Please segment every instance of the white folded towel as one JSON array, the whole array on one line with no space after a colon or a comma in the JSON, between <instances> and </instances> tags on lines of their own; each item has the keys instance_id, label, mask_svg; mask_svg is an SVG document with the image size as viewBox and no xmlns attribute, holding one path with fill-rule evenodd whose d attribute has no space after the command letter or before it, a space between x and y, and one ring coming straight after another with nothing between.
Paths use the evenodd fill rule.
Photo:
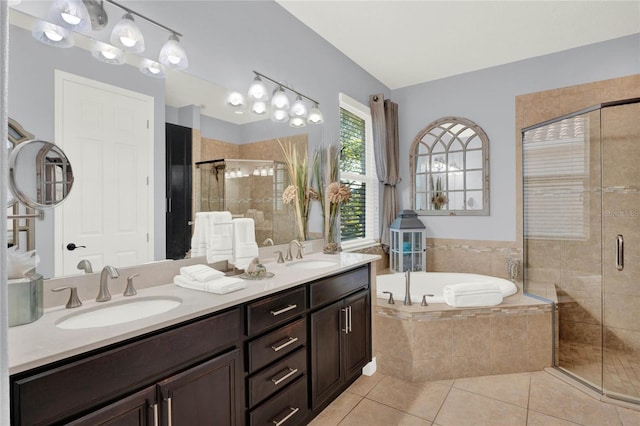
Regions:
<instances>
[{"instance_id":1,"label":"white folded towel","mask_svg":"<svg viewBox=\"0 0 640 426\"><path fill-rule=\"evenodd\" d=\"M238 278L227 277L223 277L207 282L201 282L194 280L192 280L182 275L178 275L174 277L174 283L179 286L184 288L218 294L225 294L242 289L246 287L246 283L242 280Z\"/></svg>"},{"instance_id":2,"label":"white folded towel","mask_svg":"<svg viewBox=\"0 0 640 426\"><path fill-rule=\"evenodd\" d=\"M477 282L479 283L465 283L446 285L443 289L443 294L445 302L449 305L455 307L472 307L493 306L502 304L503 296L498 284L490 283Z\"/></svg>"},{"instance_id":3,"label":"white folded towel","mask_svg":"<svg viewBox=\"0 0 640 426\"><path fill-rule=\"evenodd\" d=\"M258 246L255 240L255 224L253 219L249 218L237 218L233 220L233 255L230 261L237 269L245 269L258 254Z\"/></svg>"},{"instance_id":4,"label":"white folded towel","mask_svg":"<svg viewBox=\"0 0 640 426\"><path fill-rule=\"evenodd\" d=\"M206 265L199 264L197 265L193 265L180 268L180 274L190 279L201 282L205 282L214 280L224 276L224 272L217 270Z\"/></svg>"},{"instance_id":5,"label":"white folded towel","mask_svg":"<svg viewBox=\"0 0 640 426\"><path fill-rule=\"evenodd\" d=\"M206 256L208 264L231 259L232 255L233 240L232 233L233 235L232 214L227 211L217 212L200 212L196 213L195 218L194 232L191 242L191 257Z\"/></svg>"}]
</instances>

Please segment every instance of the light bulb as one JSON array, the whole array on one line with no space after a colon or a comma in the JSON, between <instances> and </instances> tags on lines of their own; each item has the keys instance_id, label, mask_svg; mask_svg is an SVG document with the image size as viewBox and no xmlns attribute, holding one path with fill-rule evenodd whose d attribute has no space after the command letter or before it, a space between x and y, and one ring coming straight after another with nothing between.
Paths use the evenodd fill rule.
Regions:
<instances>
[{"instance_id":1,"label":"light bulb","mask_svg":"<svg viewBox=\"0 0 640 426\"><path fill-rule=\"evenodd\" d=\"M264 115L267 111L267 106L266 102L262 101L257 101L252 104L252 106L251 111L255 114L260 115Z\"/></svg>"},{"instance_id":2,"label":"light bulb","mask_svg":"<svg viewBox=\"0 0 640 426\"><path fill-rule=\"evenodd\" d=\"M165 76L163 66L156 62L148 59L144 59L140 65L139 70L145 75L157 78L164 78Z\"/></svg>"},{"instance_id":3,"label":"light bulb","mask_svg":"<svg viewBox=\"0 0 640 426\"><path fill-rule=\"evenodd\" d=\"M279 110L288 110L290 106L289 100L285 93L283 88L279 87L274 93L271 101L271 105L275 108Z\"/></svg>"},{"instance_id":4,"label":"light bulb","mask_svg":"<svg viewBox=\"0 0 640 426\"><path fill-rule=\"evenodd\" d=\"M292 127L296 128L305 127L306 125L306 121L301 117L291 117L290 121L289 122L289 126Z\"/></svg>"},{"instance_id":5,"label":"light bulb","mask_svg":"<svg viewBox=\"0 0 640 426\"><path fill-rule=\"evenodd\" d=\"M287 112L286 110L278 109L274 109L271 116L271 120L275 122L284 122L288 121L289 117Z\"/></svg>"},{"instance_id":6,"label":"light bulb","mask_svg":"<svg viewBox=\"0 0 640 426\"><path fill-rule=\"evenodd\" d=\"M300 95L298 95L296 99L296 100L291 107L290 112L291 115L297 117L306 117L307 115L307 109Z\"/></svg>"},{"instance_id":7,"label":"light bulb","mask_svg":"<svg viewBox=\"0 0 640 426\"><path fill-rule=\"evenodd\" d=\"M184 69L188 67L188 59L185 50L179 42L178 37L174 34L172 34L162 47L160 52L159 59L160 63L172 69Z\"/></svg>"},{"instance_id":8,"label":"light bulb","mask_svg":"<svg viewBox=\"0 0 640 426\"><path fill-rule=\"evenodd\" d=\"M266 101L268 98L268 93L266 88L259 75L256 75L253 82L248 90L248 94L249 98L253 101Z\"/></svg>"},{"instance_id":9,"label":"light bulb","mask_svg":"<svg viewBox=\"0 0 640 426\"><path fill-rule=\"evenodd\" d=\"M81 22L81 18L77 16L67 13L62 13L60 14L63 20L69 24L72 25L76 25L80 23Z\"/></svg>"},{"instance_id":10,"label":"light bulb","mask_svg":"<svg viewBox=\"0 0 640 426\"><path fill-rule=\"evenodd\" d=\"M318 104L316 103L315 103L313 108L309 111L307 118L307 122L313 124L319 124L323 123L323 115L319 108Z\"/></svg>"},{"instance_id":11,"label":"light bulb","mask_svg":"<svg viewBox=\"0 0 640 426\"><path fill-rule=\"evenodd\" d=\"M144 38L141 31L133 19L133 16L128 12L123 15L121 20L115 25L112 31L110 39L113 45L136 53L142 53L145 49Z\"/></svg>"},{"instance_id":12,"label":"light bulb","mask_svg":"<svg viewBox=\"0 0 640 426\"><path fill-rule=\"evenodd\" d=\"M69 30L54 24L41 20L35 22L32 34L35 39L45 44L56 47L68 48L73 46L73 39Z\"/></svg>"},{"instance_id":13,"label":"light bulb","mask_svg":"<svg viewBox=\"0 0 640 426\"><path fill-rule=\"evenodd\" d=\"M54 42L59 42L65 37L54 29L50 29L45 31L44 32L44 33L48 39Z\"/></svg>"}]
</instances>

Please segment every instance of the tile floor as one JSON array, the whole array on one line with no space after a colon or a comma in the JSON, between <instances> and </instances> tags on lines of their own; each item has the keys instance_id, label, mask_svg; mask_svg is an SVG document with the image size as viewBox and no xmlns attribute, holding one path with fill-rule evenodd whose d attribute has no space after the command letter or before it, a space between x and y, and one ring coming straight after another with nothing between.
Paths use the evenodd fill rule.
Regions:
<instances>
[{"instance_id":1,"label":"tile floor","mask_svg":"<svg viewBox=\"0 0 640 426\"><path fill-rule=\"evenodd\" d=\"M544 371L536 372L488 376L418 383L412 383L377 373L370 377L363 376L312 421L311 426L366 426L419 425L432 426L500 425L515 426L519 425L538 426L591 425L596 426L607 425L640 426L640 411L600 402L572 386Z\"/></svg>"}]
</instances>

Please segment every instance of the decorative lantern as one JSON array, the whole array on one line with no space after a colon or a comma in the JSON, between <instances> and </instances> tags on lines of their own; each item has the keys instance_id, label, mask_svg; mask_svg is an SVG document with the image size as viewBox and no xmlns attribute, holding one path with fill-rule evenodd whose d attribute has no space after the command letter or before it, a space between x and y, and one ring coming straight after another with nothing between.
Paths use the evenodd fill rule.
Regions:
<instances>
[{"instance_id":1,"label":"decorative lantern","mask_svg":"<svg viewBox=\"0 0 640 426\"><path fill-rule=\"evenodd\" d=\"M419 220L415 211L411 210L402 210L390 226L390 268L392 272L417 271L426 271L426 230L424 224Z\"/></svg>"}]
</instances>

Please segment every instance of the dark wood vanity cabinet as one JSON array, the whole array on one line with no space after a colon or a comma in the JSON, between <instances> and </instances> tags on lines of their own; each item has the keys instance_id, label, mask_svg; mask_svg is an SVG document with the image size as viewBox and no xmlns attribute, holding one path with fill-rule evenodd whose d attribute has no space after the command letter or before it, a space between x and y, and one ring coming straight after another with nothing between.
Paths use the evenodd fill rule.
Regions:
<instances>
[{"instance_id":1,"label":"dark wood vanity cabinet","mask_svg":"<svg viewBox=\"0 0 640 426\"><path fill-rule=\"evenodd\" d=\"M324 407L342 391L352 380L360 374L362 367L371 360L371 341L370 300L369 289L365 289L311 313L311 333L310 337L312 382L311 395L312 409L316 411Z\"/></svg>"},{"instance_id":2,"label":"dark wood vanity cabinet","mask_svg":"<svg viewBox=\"0 0 640 426\"><path fill-rule=\"evenodd\" d=\"M362 368L371 358L370 266L366 265L339 274L308 283L217 313L52 364L11 376L11 425L71 424L76 426L115 425L127 426L142 425L271 425L292 426L306 424L358 377Z\"/></svg>"},{"instance_id":3,"label":"dark wood vanity cabinet","mask_svg":"<svg viewBox=\"0 0 640 426\"><path fill-rule=\"evenodd\" d=\"M154 420L154 413L158 413L161 424L168 424L166 416L169 409L161 396L177 393L177 403L182 405L186 392L205 389L198 396L197 402L206 411L213 405L227 404L220 409L220 418L232 416L231 424L242 424L242 413L244 402L242 396L242 366L240 353L242 330L242 320L240 307L146 336L92 353L11 377L11 425L38 425L61 424L76 421L80 424L148 424L149 419ZM223 389L231 394L223 400L218 393ZM157 394L154 400L146 391L149 387Z\"/></svg>"}]
</instances>

